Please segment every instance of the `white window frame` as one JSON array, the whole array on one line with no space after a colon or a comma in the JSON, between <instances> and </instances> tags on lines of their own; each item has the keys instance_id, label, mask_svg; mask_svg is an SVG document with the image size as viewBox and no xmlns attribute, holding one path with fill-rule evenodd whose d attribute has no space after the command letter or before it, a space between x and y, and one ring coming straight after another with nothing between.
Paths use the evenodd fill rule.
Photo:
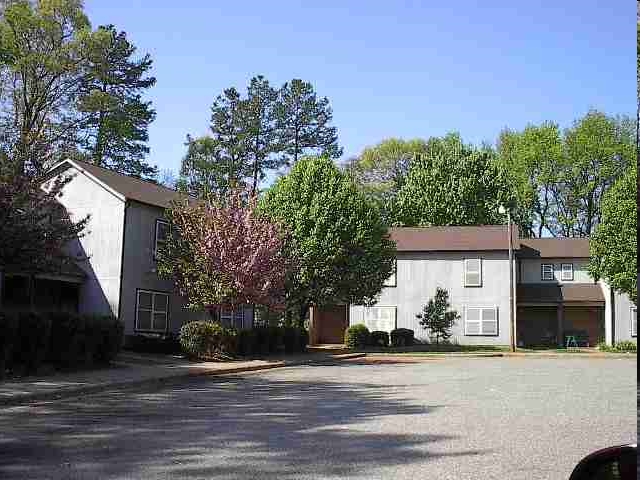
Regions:
<instances>
[{"instance_id":1,"label":"white window frame","mask_svg":"<svg viewBox=\"0 0 640 480\"><path fill-rule=\"evenodd\" d=\"M385 287L396 287L397 285L397 260L395 260L392 274L386 279L383 285Z\"/></svg>"},{"instance_id":2,"label":"white window frame","mask_svg":"<svg viewBox=\"0 0 640 480\"><path fill-rule=\"evenodd\" d=\"M630 310L630 333L631 337L637 337L637 307L631 307ZM634 329L634 315L635 317L635 332Z\"/></svg>"},{"instance_id":3,"label":"white window frame","mask_svg":"<svg viewBox=\"0 0 640 480\"><path fill-rule=\"evenodd\" d=\"M573 263L562 263L561 266L561 280L564 281L573 281L574 279L574 270ZM569 272L567 276L565 276L565 272ZM566 270L565 267L570 267Z\"/></svg>"},{"instance_id":4,"label":"white window frame","mask_svg":"<svg viewBox=\"0 0 640 480\"><path fill-rule=\"evenodd\" d=\"M232 310L221 309L220 314L220 320L223 325L229 325L235 328L243 329L246 328L251 328L251 324L247 326L250 320L245 313L244 306L241 305Z\"/></svg>"},{"instance_id":5,"label":"white window frame","mask_svg":"<svg viewBox=\"0 0 640 480\"><path fill-rule=\"evenodd\" d=\"M384 309L388 309L392 310L393 314L393 324L391 325L391 329L387 330L381 330L389 333L393 330L397 328L397 307L389 305L376 305L371 307L363 307L362 324L367 326L371 324L371 322L368 322L368 315L375 311L379 311Z\"/></svg>"},{"instance_id":6,"label":"white window frame","mask_svg":"<svg viewBox=\"0 0 640 480\"><path fill-rule=\"evenodd\" d=\"M541 263L541 280L544 281L551 281L555 280L554 264L545 263ZM551 267L551 272L550 278L545 277L545 267Z\"/></svg>"},{"instance_id":7,"label":"white window frame","mask_svg":"<svg viewBox=\"0 0 640 480\"><path fill-rule=\"evenodd\" d=\"M464 308L464 336L490 336L494 337L498 336L500 330L499 325L498 306L475 306L471 305ZM496 327L495 332L484 332L482 324L483 323L482 316L484 310L493 310L494 312ZM477 321L468 321L468 312L473 309L479 310L479 316ZM468 333L468 323L478 323L479 328L478 329L479 333Z\"/></svg>"},{"instance_id":8,"label":"white window frame","mask_svg":"<svg viewBox=\"0 0 640 480\"><path fill-rule=\"evenodd\" d=\"M161 224L166 225L169 229L169 222L165 220L160 219L156 219L155 223L154 242L153 257L156 261L158 257L158 252L159 248L158 247L159 243L162 244L166 244L166 239L159 242L158 231L159 233L159 225ZM168 233L170 233L170 228Z\"/></svg>"},{"instance_id":9,"label":"white window frame","mask_svg":"<svg viewBox=\"0 0 640 480\"><path fill-rule=\"evenodd\" d=\"M143 332L167 332L169 328L170 297L169 293L149 290L138 289L136 293L136 313L135 330ZM149 329L140 329L138 319L140 311L150 312L150 316L151 324ZM154 329L155 314L161 314L165 313L165 327L162 329ZM142 293L151 295L151 308L140 308L140 294ZM166 311L160 310L156 310L156 296L166 296Z\"/></svg>"},{"instance_id":10,"label":"white window frame","mask_svg":"<svg viewBox=\"0 0 640 480\"><path fill-rule=\"evenodd\" d=\"M481 258L468 258L464 260L464 273L463 271L464 279L464 287L482 287L482 263L483 263ZM468 274L478 273L478 283L468 283ZM469 271L468 265L472 262L478 261L478 270Z\"/></svg>"}]
</instances>

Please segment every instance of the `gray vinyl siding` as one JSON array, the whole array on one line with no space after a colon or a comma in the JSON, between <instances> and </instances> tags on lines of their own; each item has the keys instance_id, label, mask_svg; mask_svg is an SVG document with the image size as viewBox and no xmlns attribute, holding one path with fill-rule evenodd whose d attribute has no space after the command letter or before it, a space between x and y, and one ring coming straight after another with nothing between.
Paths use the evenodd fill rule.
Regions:
<instances>
[{"instance_id":1,"label":"gray vinyl siding","mask_svg":"<svg viewBox=\"0 0 640 480\"><path fill-rule=\"evenodd\" d=\"M626 294L614 293L614 299L615 306L614 315L615 327L614 331L615 337L615 342L626 340L637 341L637 337L631 337L631 327L632 309L637 307Z\"/></svg>"},{"instance_id":2,"label":"gray vinyl siding","mask_svg":"<svg viewBox=\"0 0 640 480\"><path fill-rule=\"evenodd\" d=\"M120 276L123 226L124 222L124 201L107 189L74 168L68 168L63 174L73 177L64 187L63 194L59 199L72 219L76 221L90 215L89 221L83 236L68 247L71 253L85 256L88 260L78 263L87 276L79 291L79 312L84 313L110 314L117 316L119 308Z\"/></svg>"},{"instance_id":3,"label":"gray vinyl siding","mask_svg":"<svg viewBox=\"0 0 640 480\"><path fill-rule=\"evenodd\" d=\"M588 259L580 258L560 258L536 259L522 258L520 262L518 281L522 283L592 283L593 279L589 274L587 269ZM554 280L542 280L541 274L542 264L553 264L554 268ZM561 266L566 263L573 264L573 281L562 280L561 273Z\"/></svg>"},{"instance_id":4,"label":"gray vinyl siding","mask_svg":"<svg viewBox=\"0 0 640 480\"><path fill-rule=\"evenodd\" d=\"M397 275L395 287L384 287L376 305L396 307L396 327L414 329L416 338L427 339L427 333L420 325L416 315L434 294L438 286L448 289L451 306L462 316L452 330L452 341L462 344L482 344L505 345L509 344L510 335L509 324L509 265L507 252L456 252L452 253L432 252L399 252L397 259ZM466 307L498 307L498 335L490 336L465 336L464 331L464 316ZM482 258L482 287L464 287L464 262L465 258ZM349 314L350 324L362 323L364 316L364 307L351 304Z\"/></svg>"},{"instance_id":5,"label":"gray vinyl siding","mask_svg":"<svg viewBox=\"0 0 640 480\"><path fill-rule=\"evenodd\" d=\"M154 258L156 220L164 220L164 209L132 201L127 205L122 294L122 303L121 316L125 324L125 335L134 334L135 329L137 290L145 290L170 294L169 305L168 331L177 333L184 322L206 318L206 312L198 312L186 309L185 299L178 294L172 280L160 278L157 273L157 264ZM245 307L245 318L253 318L253 309L250 307Z\"/></svg>"}]
</instances>

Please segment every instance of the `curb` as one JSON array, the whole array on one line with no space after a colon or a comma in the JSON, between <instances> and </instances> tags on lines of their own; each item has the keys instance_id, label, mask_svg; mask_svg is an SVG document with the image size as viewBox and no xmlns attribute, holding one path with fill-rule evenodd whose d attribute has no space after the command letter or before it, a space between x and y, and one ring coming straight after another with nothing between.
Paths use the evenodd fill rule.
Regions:
<instances>
[{"instance_id":1,"label":"curb","mask_svg":"<svg viewBox=\"0 0 640 480\"><path fill-rule=\"evenodd\" d=\"M97 385L74 387L57 391L51 391L22 394L4 398L0 398L0 407L9 407L22 406L34 402L55 400L93 394L108 390L114 390L134 388L150 385L160 385L193 377L217 376L229 374L243 373L287 367L306 365L312 365L318 362L318 359L306 359L306 360L286 362L281 360L266 364L241 367L235 367L224 369L195 369L185 372L139 380L106 383ZM351 354L331 356L323 361L336 361L364 356L364 354Z\"/></svg>"},{"instance_id":2,"label":"curb","mask_svg":"<svg viewBox=\"0 0 640 480\"><path fill-rule=\"evenodd\" d=\"M476 353L452 352L443 353L427 352L415 355L408 353L392 353L373 352L363 354L371 357L382 356L389 356L401 358L409 358L413 359L426 358L482 358L499 357L522 358L583 358L606 359L629 359L636 358L636 354L629 354L621 353L617 354L597 353L546 353L524 352L490 352L484 353L480 352Z\"/></svg>"}]
</instances>

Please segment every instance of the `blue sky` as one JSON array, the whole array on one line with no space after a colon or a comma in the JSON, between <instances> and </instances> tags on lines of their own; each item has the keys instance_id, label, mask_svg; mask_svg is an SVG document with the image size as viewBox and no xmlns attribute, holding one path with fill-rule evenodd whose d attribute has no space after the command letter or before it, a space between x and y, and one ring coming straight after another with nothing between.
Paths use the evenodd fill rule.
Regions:
<instances>
[{"instance_id":1,"label":"blue sky","mask_svg":"<svg viewBox=\"0 0 640 480\"><path fill-rule=\"evenodd\" d=\"M112 23L125 32L141 51L151 53L157 84L148 95L157 110L157 118L150 128L150 161L163 169L179 170L186 134L206 134L213 98L230 85L243 90L251 76L263 73L275 86L295 77L313 82L319 95L329 97L345 158L358 153L366 146L392 136L408 138L440 135L456 130L469 142L494 141L503 127L522 129L526 124L552 120L564 127L593 107L611 114L633 114L636 108L635 45L636 5L627 0L602 0L521 2L429 1L402 2L398 1L238 1L86 0L85 7L93 25Z\"/></svg>"}]
</instances>

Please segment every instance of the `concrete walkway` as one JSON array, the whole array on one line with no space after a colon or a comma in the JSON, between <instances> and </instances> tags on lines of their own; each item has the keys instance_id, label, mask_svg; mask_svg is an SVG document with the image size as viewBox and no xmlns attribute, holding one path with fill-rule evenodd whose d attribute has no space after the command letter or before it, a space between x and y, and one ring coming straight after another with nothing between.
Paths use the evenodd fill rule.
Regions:
<instances>
[{"instance_id":1,"label":"concrete walkway","mask_svg":"<svg viewBox=\"0 0 640 480\"><path fill-rule=\"evenodd\" d=\"M318 353L302 354L251 360L216 362L191 362L179 356L143 354L123 351L110 366L98 369L69 372L59 372L47 376L12 379L0 383L0 406L14 406L30 402L77 396L85 394L95 393L103 390L144 385L150 383L161 383L187 377L207 375L218 375L276 368L288 366L333 362L363 356L363 354L333 355Z\"/></svg>"}]
</instances>

